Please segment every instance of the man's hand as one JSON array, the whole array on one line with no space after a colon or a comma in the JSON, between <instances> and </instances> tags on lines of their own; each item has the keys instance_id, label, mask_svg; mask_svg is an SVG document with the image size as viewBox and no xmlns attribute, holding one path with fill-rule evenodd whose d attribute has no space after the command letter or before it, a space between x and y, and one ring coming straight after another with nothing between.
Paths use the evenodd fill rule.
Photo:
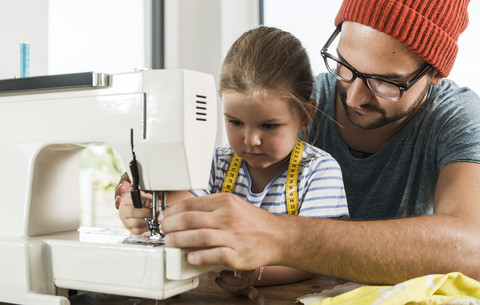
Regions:
<instances>
[{"instance_id":1,"label":"man's hand","mask_svg":"<svg viewBox=\"0 0 480 305\"><path fill-rule=\"evenodd\" d=\"M189 253L187 257L190 263L196 265L218 264L225 265L236 270L251 270L262 266L276 263L280 257L278 239L281 239L282 231L286 229L281 220L286 218L276 216L249 204L238 196L226 193L218 193L211 195L187 199L178 202L163 212L162 230L166 235L165 241L167 246L186 248L203 248Z\"/></svg>"},{"instance_id":2,"label":"man's hand","mask_svg":"<svg viewBox=\"0 0 480 305\"><path fill-rule=\"evenodd\" d=\"M325 275L368 284L393 284L422 275L458 271L475 279L480 279L480 261L474 253L480 253L479 231L480 225L479 217L480 211L478 190L480 183L480 165L471 163L457 163L446 166L440 174L435 195L435 210L433 215L386 220L364 221L351 221L293 216L276 216L249 204L235 195L223 193L179 201L176 205L164 211L162 228L166 235L166 244L173 247L196 248L186 256L190 264L196 265L221 264L235 270L251 270L261 266L282 265Z\"/></svg>"}]
</instances>

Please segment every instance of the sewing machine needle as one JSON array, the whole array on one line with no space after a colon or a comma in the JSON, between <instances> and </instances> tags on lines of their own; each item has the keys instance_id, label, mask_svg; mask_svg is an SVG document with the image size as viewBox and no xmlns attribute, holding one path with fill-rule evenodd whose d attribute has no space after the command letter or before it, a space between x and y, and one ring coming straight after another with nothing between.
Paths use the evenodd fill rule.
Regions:
<instances>
[{"instance_id":1,"label":"sewing machine needle","mask_svg":"<svg viewBox=\"0 0 480 305\"><path fill-rule=\"evenodd\" d=\"M164 211L166 209L167 205L166 206L167 198L167 193L166 191L162 191L161 194L161 210Z\"/></svg>"}]
</instances>

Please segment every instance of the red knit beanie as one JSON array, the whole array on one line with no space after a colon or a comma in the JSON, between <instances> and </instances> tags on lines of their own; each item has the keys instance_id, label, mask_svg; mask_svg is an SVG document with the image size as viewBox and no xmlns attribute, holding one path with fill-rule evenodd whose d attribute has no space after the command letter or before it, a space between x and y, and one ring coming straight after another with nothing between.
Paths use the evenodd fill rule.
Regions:
<instances>
[{"instance_id":1,"label":"red knit beanie","mask_svg":"<svg viewBox=\"0 0 480 305\"><path fill-rule=\"evenodd\" d=\"M468 22L467 6L470 0L344 0L335 20L337 26L344 21L351 21L363 24L385 33L397 39L438 70L443 77L447 77L453 66L458 50L457 42L460 34L466 29Z\"/></svg>"}]
</instances>

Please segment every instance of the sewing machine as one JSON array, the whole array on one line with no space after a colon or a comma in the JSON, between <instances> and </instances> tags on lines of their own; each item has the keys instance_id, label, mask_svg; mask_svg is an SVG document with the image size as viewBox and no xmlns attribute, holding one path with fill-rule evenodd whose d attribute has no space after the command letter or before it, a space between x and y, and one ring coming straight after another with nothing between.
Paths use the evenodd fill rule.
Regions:
<instances>
[{"instance_id":1,"label":"sewing machine","mask_svg":"<svg viewBox=\"0 0 480 305\"><path fill-rule=\"evenodd\" d=\"M0 302L24 304L69 304L67 293L69 289L156 299L164 299L194 288L198 285L198 276L217 267L198 267L187 264L184 250L166 247L160 243L125 243L129 236L122 230L112 230L104 228L79 228L79 158L85 146L102 144L112 146L119 155L126 168L137 167L139 191L187 190L207 187L216 133L216 93L213 76L186 70L149 70L112 75L85 73L0 80Z\"/></svg>"}]
</instances>

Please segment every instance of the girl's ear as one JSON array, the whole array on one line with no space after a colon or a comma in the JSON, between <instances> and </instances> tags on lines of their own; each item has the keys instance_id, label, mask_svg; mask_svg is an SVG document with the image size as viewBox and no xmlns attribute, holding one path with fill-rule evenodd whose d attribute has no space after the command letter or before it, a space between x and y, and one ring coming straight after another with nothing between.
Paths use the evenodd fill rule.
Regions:
<instances>
[{"instance_id":1,"label":"girl's ear","mask_svg":"<svg viewBox=\"0 0 480 305\"><path fill-rule=\"evenodd\" d=\"M310 99L307 104L306 107L306 114L302 120L301 123L300 130L306 130L312 119L315 113L316 107L316 100L314 99Z\"/></svg>"}]
</instances>

